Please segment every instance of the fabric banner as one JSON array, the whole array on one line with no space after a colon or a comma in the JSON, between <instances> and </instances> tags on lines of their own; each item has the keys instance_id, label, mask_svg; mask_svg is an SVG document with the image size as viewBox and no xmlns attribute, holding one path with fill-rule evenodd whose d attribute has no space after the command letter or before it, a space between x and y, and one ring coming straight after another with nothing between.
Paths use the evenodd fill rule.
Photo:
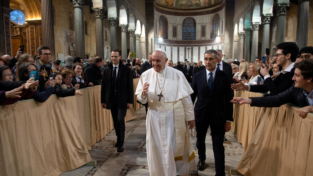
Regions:
<instances>
[{"instance_id":1,"label":"fabric banner","mask_svg":"<svg viewBox=\"0 0 313 176\"><path fill-rule=\"evenodd\" d=\"M94 144L104 138L113 128L113 120L111 116L111 111L101 108L101 86L96 86L91 88L81 89L84 95L80 97L76 96L60 98L53 94L45 103L39 103L33 100L20 101L14 104L6 106L0 106L0 176L56 176L63 172L75 169L91 161L91 158L88 152ZM128 110L125 120L128 121L136 118L135 112L139 106L133 108ZM134 89L137 87L134 79ZM135 100L134 105L137 104Z\"/></svg>"},{"instance_id":2,"label":"fabric banner","mask_svg":"<svg viewBox=\"0 0 313 176\"><path fill-rule=\"evenodd\" d=\"M278 108L265 108L251 107L246 105L242 106L234 105L234 118L233 129L239 140L245 148L245 152L236 169L245 176L279 176L312 175L313 171L313 167L309 167L313 161L313 117L311 113L304 119L299 116L296 112L297 108L288 105L284 105ZM235 92L235 97L241 96L245 98L252 97L258 97L263 96L262 94L247 92Z\"/></svg>"}]
</instances>

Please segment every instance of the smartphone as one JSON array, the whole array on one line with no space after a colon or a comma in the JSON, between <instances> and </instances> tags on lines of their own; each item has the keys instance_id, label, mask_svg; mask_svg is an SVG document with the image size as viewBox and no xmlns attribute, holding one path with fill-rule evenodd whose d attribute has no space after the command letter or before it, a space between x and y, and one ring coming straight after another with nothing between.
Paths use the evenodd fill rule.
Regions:
<instances>
[{"instance_id":1,"label":"smartphone","mask_svg":"<svg viewBox=\"0 0 313 176\"><path fill-rule=\"evenodd\" d=\"M266 56L262 56L262 62L265 63L266 63Z\"/></svg>"},{"instance_id":2,"label":"smartphone","mask_svg":"<svg viewBox=\"0 0 313 176\"><path fill-rule=\"evenodd\" d=\"M266 55L268 55L270 54L269 48L266 48L266 53L265 51Z\"/></svg>"},{"instance_id":3,"label":"smartphone","mask_svg":"<svg viewBox=\"0 0 313 176\"><path fill-rule=\"evenodd\" d=\"M20 45L21 52L23 55L24 51L24 45Z\"/></svg>"},{"instance_id":4,"label":"smartphone","mask_svg":"<svg viewBox=\"0 0 313 176\"><path fill-rule=\"evenodd\" d=\"M37 71L31 71L30 73L30 77L28 78L34 78L34 82L35 81L39 80L39 72Z\"/></svg>"}]
</instances>

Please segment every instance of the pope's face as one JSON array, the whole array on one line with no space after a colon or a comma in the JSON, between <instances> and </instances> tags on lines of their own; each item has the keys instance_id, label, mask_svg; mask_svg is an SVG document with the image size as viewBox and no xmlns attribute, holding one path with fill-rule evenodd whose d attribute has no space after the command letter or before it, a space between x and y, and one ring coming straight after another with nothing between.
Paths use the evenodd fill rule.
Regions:
<instances>
[{"instance_id":1,"label":"pope's face","mask_svg":"<svg viewBox=\"0 0 313 176\"><path fill-rule=\"evenodd\" d=\"M152 55L152 65L155 71L158 72L159 72L164 69L166 64L168 60L165 55L166 54L161 53L163 52L158 51L154 51Z\"/></svg>"}]
</instances>

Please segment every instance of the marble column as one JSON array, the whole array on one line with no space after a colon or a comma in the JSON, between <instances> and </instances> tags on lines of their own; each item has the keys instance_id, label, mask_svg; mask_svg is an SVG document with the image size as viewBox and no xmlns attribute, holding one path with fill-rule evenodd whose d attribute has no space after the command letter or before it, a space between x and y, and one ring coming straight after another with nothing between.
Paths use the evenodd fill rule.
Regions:
<instances>
[{"instance_id":1,"label":"marble column","mask_svg":"<svg viewBox=\"0 0 313 176\"><path fill-rule=\"evenodd\" d=\"M307 46L308 40L308 36L309 18L309 0L298 0L299 5L298 6L298 18L297 29L297 33L296 42L300 49L306 46Z\"/></svg>"},{"instance_id":2,"label":"marble column","mask_svg":"<svg viewBox=\"0 0 313 176\"><path fill-rule=\"evenodd\" d=\"M270 19L272 15L273 14L265 14L263 18L263 31L262 46L261 55L265 54L266 47L267 48L269 48L270 38Z\"/></svg>"},{"instance_id":3,"label":"marble column","mask_svg":"<svg viewBox=\"0 0 313 176\"><path fill-rule=\"evenodd\" d=\"M238 60L239 62L241 58L242 60L243 54L243 41L245 33L243 32L239 32L239 49L238 56Z\"/></svg>"},{"instance_id":4,"label":"marble column","mask_svg":"<svg viewBox=\"0 0 313 176\"><path fill-rule=\"evenodd\" d=\"M260 23L253 23L252 28L253 33L252 36L252 43L251 54L250 61L253 62L255 61L256 57L258 57L258 41L259 27Z\"/></svg>"},{"instance_id":5,"label":"marble column","mask_svg":"<svg viewBox=\"0 0 313 176\"><path fill-rule=\"evenodd\" d=\"M84 26L83 6L83 0L73 0L74 8L75 34L75 56L79 56L80 57L85 58L85 51Z\"/></svg>"},{"instance_id":6,"label":"marble column","mask_svg":"<svg viewBox=\"0 0 313 176\"><path fill-rule=\"evenodd\" d=\"M136 34L136 58L141 58L140 41L140 37L141 38L139 34Z\"/></svg>"},{"instance_id":7,"label":"marble column","mask_svg":"<svg viewBox=\"0 0 313 176\"><path fill-rule=\"evenodd\" d=\"M280 43L284 42L285 38L286 19L286 15L287 7L290 5L287 3L278 3L277 8L277 12L278 18L277 22L276 39L276 44L280 44Z\"/></svg>"},{"instance_id":8,"label":"marble column","mask_svg":"<svg viewBox=\"0 0 313 176\"><path fill-rule=\"evenodd\" d=\"M94 8L96 20L96 55L102 57L100 58L104 58L104 51L103 30L103 15L104 17L103 9L98 8Z\"/></svg>"},{"instance_id":9,"label":"marble column","mask_svg":"<svg viewBox=\"0 0 313 176\"><path fill-rule=\"evenodd\" d=\"M251 29L247 28L249 29L245 29L245 37L244 52L244 58L242 59L246 59L244 60L249 61L250 59L250 37Z\"/></svg>"},{"instance_id":10,"label":"marble column","mask_svg":"<svg viewBox=\"0 0 313 176\"><path fill-rule=\"evenodd\" d=\"M42 21L41 19L42 33L42 41L43 45L48 46L50 49L52 55L51 56L51 61L53 61L57 58L56 55L55 50L54 31L53 19L52 4L52 0L41 0L41 15Z\"/></svg>"},{"instance_id":11,"label":"marble column","mask_svg":"<svg viewBox=\"0 0 313 176\"><path fill-rule=\"evenodd\" d=\"M117 49L117 39L116 28L118 25L118 20L115 18L111 18L109 19L110 23L110 29L111 45L111 50L113 50Z\"/></svg>"},{"instance_id":12,"label":"marble column","mask_svg":"<svg viewBox=\"0 0 313 176\"><path fill-rule=\"evenodd\" d=\"M135 43L134 39L135 35L135 30L129 30L130 42L130 51L135 52ZM131 58L132 61L134 58Z\"/></svg>"},{"instance_id":13,"label":"marble column","mask_svg":"<svg viewBox=\"0 0 313 176\"><path fill-rule=\"evenodd\" d=\"M121 42L122 46L121 49L122 55L122 59L127 59L128 55L127 50L127 32L128 26L126 25L120 25L122 31L121 34Z\"/></svg>"}]
</instances>

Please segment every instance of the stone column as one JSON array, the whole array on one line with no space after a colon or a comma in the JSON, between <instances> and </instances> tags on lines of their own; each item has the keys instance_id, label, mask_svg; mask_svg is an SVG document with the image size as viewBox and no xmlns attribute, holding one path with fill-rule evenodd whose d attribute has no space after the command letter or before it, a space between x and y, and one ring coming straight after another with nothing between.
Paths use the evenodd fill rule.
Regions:
<instances>
[{"instance_id":1,"label":"stone column","mask_svg":"<svg viewBox=\"0 0 313 176\"><path fill-rule=\"evenodd\" d=\"M136 58L141 58L140 55L141 57L140 52L141 54L140 45L140 38L141 38L139 34L136 34Z\"/></svg>"},{"instance_id":2,"label":"stone column","mask_svg":"<svg viewBox=\"0 0 313 176\"><path fill-rule=\"evenodd\" d=\"M52 0L41 0L41 13L42 21L41 19L42 33L42 41L43 45L50 47L51 54L51 61L54 61L56 58L55 48L54 33L53 17L52 6Z\"/></svg>"},{"instance_id":3,"label":"stone column","mask_svg":"<svg viewBox=\"0 0 313 176\"><path fill-rule=\"evenodd\" d=\"M265 52L266 48L269 48L270 38L270 19L272 15L273 14L265 14L263 18L263 31L262 46L261 54L263 55Z\"/></svg>"},{"instance_id":4,"label":"stone column","mask_svg":"<svg viewBox=\"0 0 313 176\"><path fill-rule=\"evenodd\" d=\"M259 27L260 23L253 23L252 28L253 32L252 39L252 43L251 54L250 61L253 62L254 62L256 57L258 57L258 41Z\"/></svg>"},{"instance_id":5,"label":"stone column","mask_svg":"<svg viewBox=\"0 0 313 176\"><path fill-rule=\"evenodd\" d=\"M133 30L129 30L130 38L130 51L135 52L135 43L134 39L135 35L135 31ZM131 62L133 59L135 58L131 58Z\"/></svg>"},{"instance_id":6,"label":"stone column","mask_svg":"<svg viewBox=\"0 0 313 176\"><path fill-rule=\"evenodd\" d=\"M241 58L242 60L243 54L243 41L245 32L244 34L244 32L240 32L239 35L239 49L238 56L238 60L239 62Z\"/></svg>"},{"instance_id":7,"label":"stone column","mask_svg":"<svg viewBox=\"0 0 313 176\"><path fill-rule=\"evenodd\" d=\"M300 49L306 46L307 46L308 40L308 36L309 18L309 0L298 0L299 5L298 6L298 18L297 29L297 33L296 42Z\"/></svg>"},{"instance_id":8,"label":"stone column","mask_svg":"<svg viewBox=\"0 0 313 176\"><path fill-rule=\"evenodd\" d=\"M121 45L122 45L121 49L122 55L122 59L127 59L128 55L127 50L127 32L128 26L126 25L120 25L122 31L121 36Z\"/></svg>"},{"instance_id":9,"label":"stone column","mask_svg":"<svg viewBox=\"0 0 313 176\"><path fill-rule=\"evenodd\" d=\"M118 20L115 18L111 18L109 19L110 23L110 28L111 44L111 50L113 50L117 49L117 39L116 28L118 25Z\"/></svg>"},{"instance_id":10,"label":"stone column","mask_svg":"<svg viewBox=\"0 0 313 176\"><path fill-rule=\"evenodd\" d=\"M246 59L244 60L248 61L250 60L250 35L251 29L245 29L245 37L244 52L244 58L242 59Z\"/></svg>"},{"instance_id":11,"label":"stone column","mask_svg":"<svg viewBox=\"0 0 313 176\"><path fill-rule=\"evenodd\" d=\"M280 43L284 42L285 36L286 20L286 15L287 7L290 5L287 3L278 3L277 8L277 12L278 18L277 22L276 39L276 44L280 44ZM308 22L307 20L306 22Z\"/></svg>"},{"instance_id":12,"label":"stone column","mask_svg":"<svg viewBox=\"0 0 313 176\"><path fill-rule=\"evenodd\" d=\"M80 57L85 58L85 51L84 26L83 6L83 0L73 0L74 8L75 34L75 56L79 56Z\"/></svg>"},{"instance_id":13,"label":"stone column","mask_svg":"<svg viewBox=\"0 0 313 176\"><path fill-rule=\"evenodd\" d=\"M104 59L104 55L103 36L103 15L104 17L103 9L97 8L92 9L95 10L96 22L96 55L99 56Z\"/></svg>"}]
</instances>

